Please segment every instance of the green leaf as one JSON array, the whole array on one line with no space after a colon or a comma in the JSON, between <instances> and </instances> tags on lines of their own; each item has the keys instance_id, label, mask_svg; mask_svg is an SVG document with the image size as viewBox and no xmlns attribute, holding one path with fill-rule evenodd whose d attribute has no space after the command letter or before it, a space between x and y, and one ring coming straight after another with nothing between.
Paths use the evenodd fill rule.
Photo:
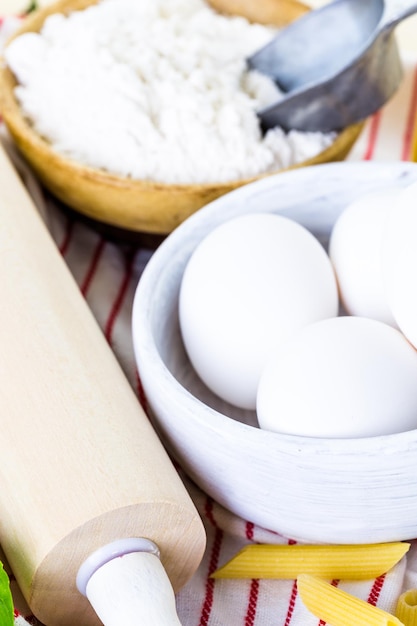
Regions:
<instances>
[{"instance_id":1,"label":"green leaf","mask_svg":"<svg viewBox=\"0 0 417 626\"><path fill-rule=\"evenodd\" d=\"M0 562L0 622L1 626L14 626L14 606L12 597L10 589L10 583L9 578L3 567L3 566Z\"/></svg>"},{"instance_id":2,"label":"green leaf","mask_svg":"<svg viewBox=\"0 0 417 626\"><path fill-rule=\"evenodd\" d=\"M32 0L29 5L24 12L24 15L27 15L32 12L38 9L38 4L36 0Z\"/></svg>"}]
</instances>

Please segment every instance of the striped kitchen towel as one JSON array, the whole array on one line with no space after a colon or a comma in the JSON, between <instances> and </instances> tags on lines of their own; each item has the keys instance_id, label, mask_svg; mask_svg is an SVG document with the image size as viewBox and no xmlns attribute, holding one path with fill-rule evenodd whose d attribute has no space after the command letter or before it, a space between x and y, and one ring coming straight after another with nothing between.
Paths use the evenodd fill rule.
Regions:
<instances>
[{"instance_id":1,"label":"striped kitchen towel","mask_svg":"<svg viewBox=\"0 0 417 626\"><path fill-rule=\"evenodd\" d=\"M215 580L209 577L216 568L228 560L244 545L251 542L276 543L293 543L292 537L284 537L238 518L220 506L184 477L185 482L205 524L208 540L206 553L196 574L177 595L177 606L182 626L323 626L318 620L307 611L299 598L294 580ZM59 248L90 307L140 400L146 408L146 403L136 371L130 332L131 309L135 289L143 270L152 254L151 249L130 244L117 244L89 227L82 221L70 215L41 188L16 154L17 164ZM405 62L405 76L400 89L388 105L368 121L359 139L349 155L349 160L410 160L417 107L417 59L407 58ZM390 612L394 610L398 596L405 589L417 586L417 543L413 542L409 554L386 575L364 582L339 581L339 587ZM41 626L28 609L10 572L16 609L15 626L27 624Z\"/></svg>"}]
</instances>

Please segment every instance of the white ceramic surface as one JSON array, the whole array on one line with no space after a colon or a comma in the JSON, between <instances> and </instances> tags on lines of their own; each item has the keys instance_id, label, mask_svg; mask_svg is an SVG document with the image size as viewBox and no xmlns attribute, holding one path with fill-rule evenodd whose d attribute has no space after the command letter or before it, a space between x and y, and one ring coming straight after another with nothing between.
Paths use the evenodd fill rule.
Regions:
<instances>
[{"instance_id":1,"label":"white ceramic surface","mask_svg":"<svg viewBox=\"0 0 417 626\"><path fill-rule=\"evenodd\" d=\"M380 542L417 537L417 431L381 437L351 440L329 440L280 435L258 429L254 414L237 410L220 401L202 385L194 373L184 351L178 327L178 292L184 267L195 246L214 226L236 215L259 211L277 212L295 219L311 230L326 247L332 226L347 204L362 194L396 184L404 186L417 179L417 164L407 163L348 162L315 166L277 175L244 187L213 202L187 220L168 237L151 258L139 283L133 309L133 337L138 368L155 424L165 444L198 485L221 504L245 519L295 539L313 542L348 543Z\"/></svg>"}]
</instances>

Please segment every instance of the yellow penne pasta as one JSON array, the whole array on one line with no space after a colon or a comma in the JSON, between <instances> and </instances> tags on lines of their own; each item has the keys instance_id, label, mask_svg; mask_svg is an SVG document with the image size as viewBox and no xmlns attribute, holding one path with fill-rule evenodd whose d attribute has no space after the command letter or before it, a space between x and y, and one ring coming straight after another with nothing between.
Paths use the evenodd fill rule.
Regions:
<instances>
[{"instance_id":1,"label":"yellow penne pasta","mask_svg":"<svg viewBox=\"0 0 417 626\"><path fill-rule=\"evenodd\" d=\"M396 609L396 615L405 626L417 626L417 589L410 589L405 592L399 597Z\"/></svg>"},{"instance_id":2,"label":"yellow penne pasta","mask_svg":"<svg viewBox=\"0 0 417 626\"><path fill-rule=\"evenodd\" d=\"M306 573L329 579L340 579L363 580L375 578L391 569L409 550L410 544L401 542L360 545L249 545L244 548L231 560L212 574L213 578L269 578L294 579L301 573Z\"/></svg>"},{"instance_id":3,"label":"yellow penne pasta","mask_svg":"<svg viewBox=\"0 0 417 626\"><path fill-rule=\"evenodd\" d=\"M319 619L326 622L331 626L403 626L399 619L389 613L362 600L318 578L302 573L297 579L298 592L307 609Z\"/></svg>"}]
</instances>

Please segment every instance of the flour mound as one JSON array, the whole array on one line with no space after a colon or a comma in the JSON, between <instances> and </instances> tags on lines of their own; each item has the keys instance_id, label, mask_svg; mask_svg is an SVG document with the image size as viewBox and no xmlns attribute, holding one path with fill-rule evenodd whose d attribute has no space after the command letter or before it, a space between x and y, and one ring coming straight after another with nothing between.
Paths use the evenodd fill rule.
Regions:
<instances>
[{"instance_id":1,"label":"flour mound","mask_svg":"<svg viewBox=\"0 0 417 626\"><path fill-rule=\"evenodd\" d=\"M222 182L250 177L285 167L314 156L334 142L334 134L290 132L287 136L279 127L262 137L256 111L279 98L280 94L273 82L255 71L247 71L245 58L270 40L274 33L273 29L248 22L242 17L227 17L216 13L200 0L102 0L99 4L68 15L56 14L48 17L40 34L28 33L17 38L6 48L5 57L18 82L15 93L24 114L39 134L49 141L56 151L80 163L128 177L173 184Z\"/></svg>"}]
</instances>

